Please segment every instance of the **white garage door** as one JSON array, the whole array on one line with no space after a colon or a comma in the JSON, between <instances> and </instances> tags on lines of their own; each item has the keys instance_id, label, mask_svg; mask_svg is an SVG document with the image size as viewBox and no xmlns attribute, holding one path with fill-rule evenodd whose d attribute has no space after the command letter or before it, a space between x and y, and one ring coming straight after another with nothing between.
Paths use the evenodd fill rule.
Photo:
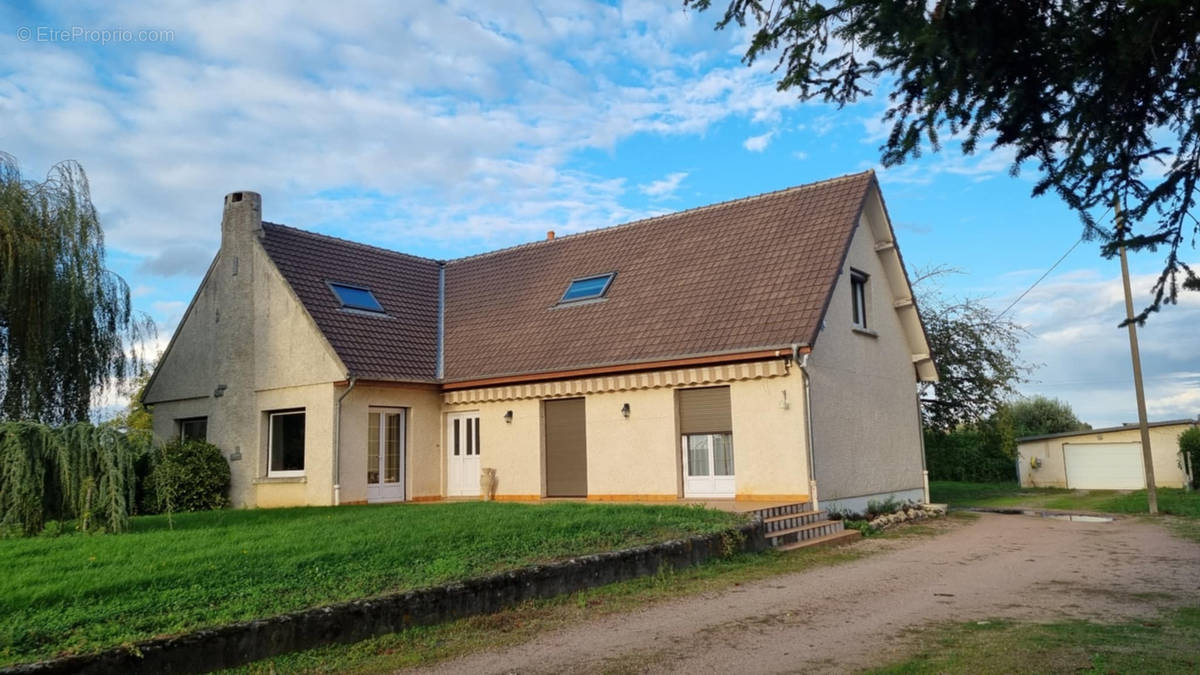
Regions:
<instances>
[{"instance_id":1,"label":"white garage door","mask_svg":"<svg viewBox=\"0 0 1200 675\"><path fill-rule=\"evenodd\" d=\"M1129 443L1064 444L1067 487L1073 489L1140 489L1145 487L1143 463L1140 443Z\"/></svg>"}]
</instances>

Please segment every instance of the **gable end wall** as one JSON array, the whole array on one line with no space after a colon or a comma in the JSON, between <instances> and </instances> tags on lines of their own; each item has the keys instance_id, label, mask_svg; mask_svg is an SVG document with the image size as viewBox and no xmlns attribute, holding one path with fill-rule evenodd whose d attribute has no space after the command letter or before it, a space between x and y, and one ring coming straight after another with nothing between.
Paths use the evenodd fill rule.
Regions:
<instances>
[{"instance_id":1,"label":"gable end wall","mask_svg":"<svg viewBox=\"0 0 1200 675\"><path fill-rule=\"evenodd\" d=\"M899 298L889 282L881 258L892 250L875 251L877 240L887 241L888 228L879 209L865 209L852 241L809 361L814 441L814 468L820 501L847 500L842 506L856 511L862 507L852 498L896 495L900 498L923 498L923 461L916 395L916 378L910 341L893 303ZM872 336L852 329L850 269L868 273L867 324ZM899 295L907 297L907 287Z\"/></svg>"}]
</instances>

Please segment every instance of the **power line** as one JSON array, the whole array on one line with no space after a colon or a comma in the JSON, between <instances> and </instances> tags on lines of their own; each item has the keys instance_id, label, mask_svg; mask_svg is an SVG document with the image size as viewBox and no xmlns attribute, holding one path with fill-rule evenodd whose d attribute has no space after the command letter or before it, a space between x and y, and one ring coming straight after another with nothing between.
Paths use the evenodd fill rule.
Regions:
<instances>
[{"instance_id":1,"label":"power line","mask_svg":"<svg viewBox=\"0 0 1200 675\"><path fill-rule=\"evenodd\" d=\"M1023 292L1008 306L996 316L996 321L1001 318L1017 304L1055 269L1058 265L1062 263L1077 246L1085 240L1086 232L1044 273L1028 288ZM1098 220L1103 221L1111 210L1111 206Z\"/></svg>"},{"instance_id":2,"label":"power line","mask_svg":"<svg viewBox=\"0 0 1200 675\"><path fill-rule=\"evenodd\" d=\"M1028 288L1017 297L1013 302L997 315L997 321L1001 318L1018 303L1056 268L1078 245L1084 241L1082 235L1057 261Z\"/></svg>"}]
</instances>

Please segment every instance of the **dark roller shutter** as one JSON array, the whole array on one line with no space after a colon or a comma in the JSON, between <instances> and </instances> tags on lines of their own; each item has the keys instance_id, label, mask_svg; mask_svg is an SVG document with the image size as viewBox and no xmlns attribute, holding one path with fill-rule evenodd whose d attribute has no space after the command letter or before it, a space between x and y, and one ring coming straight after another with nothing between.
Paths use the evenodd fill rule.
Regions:
<instances>
[{"instance_id":1,"label":"dark roller shutter","mask_svg":"<svg viewBox=\"0 0 1200 675\"><path fill-rule=\"evenodd\" d=\"M585 399L546 400L544 404L546 455L546 483L547 497L582 497L587 495L587 465Z\"/></svg>"},{"instance_id":2,"label":"dark roller shutter","mask_svg":"<svg viewBox=\"0 0 1200 675\"><path fill-rule=\"evenodd\" d=\"M680 429L682 434L721 433L732 431L729 386L678 390Z\"/></svg>"}]
</instances>

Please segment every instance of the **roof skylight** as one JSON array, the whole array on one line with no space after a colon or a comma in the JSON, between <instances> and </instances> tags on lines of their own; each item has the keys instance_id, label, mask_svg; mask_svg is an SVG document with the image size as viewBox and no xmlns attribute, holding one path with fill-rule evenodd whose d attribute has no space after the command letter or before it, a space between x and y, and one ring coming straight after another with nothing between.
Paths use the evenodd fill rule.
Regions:
<instances>
[{"instance_id":1,"label":"roof skylight","mask_svg":"<svg viewBox=\"0 0 1200 675\"><path fill-rule=\"evenodd\" d=\"M568 303L600 298L605 295L615 275L616 272L576 279L571 282L559 302Z\"/></svg>"},{"instance_id":2,"label":"roof skylight","mask_svg":"<svg viewBox=\"0 0 1200 675\"><path fill-rule=\"evenodd\" d=\"M329 287L341 303L343 309L351 309L370 312L383 313L384 311L381 305L370 290L365 288L332 282L328 282Z\"/></svg>"}]
</instances>

